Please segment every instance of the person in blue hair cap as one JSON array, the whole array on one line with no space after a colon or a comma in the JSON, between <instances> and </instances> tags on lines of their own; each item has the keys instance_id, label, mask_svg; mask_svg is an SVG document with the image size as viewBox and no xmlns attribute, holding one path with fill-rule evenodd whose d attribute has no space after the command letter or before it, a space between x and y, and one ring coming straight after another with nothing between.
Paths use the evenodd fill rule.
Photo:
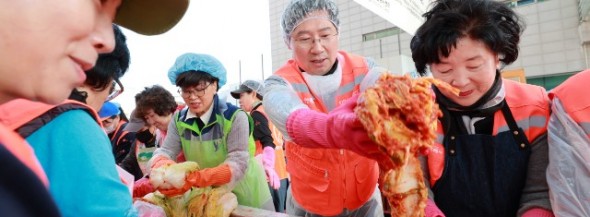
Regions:
<instances>
[{"instance_id":1,"label":"person in blue hair cap","mask_svg":"<svg viewBox=\"0 0 590 217\"><path fill-rule=\"evenodd\" d=\"M168 77L172 83L179 87L178 91L186 104L185 108L175 113L168 127L167 136L160 148L157 149L149 163L151 169L176 163L172 159L183 151L187 161L196 161L202 170L187 173L185 178L186 184L180 189L158 189L163 193L170 196L180 194L193 187L228 186L237 197L238 203L242 205L274 211L274 205L265 178L265 173L261 164L253 158L255 147L252 132L251 120L246 112L218 97L217 91L226 83L226 69L215 57L205 54L186 53L178 57L168 73Z\"/></svg>"},{"instance_id":2,"label":"person in blue hair cap","mask_svg":"<svg viewBox=\"0 0 590 217\"><path fill-rule=\"evenodd\" d=\"M103 120L112 116L117 115L121 112L120 111L118 107L115 103L111 102L105 102L98 112L99 117Z\"/></svg>"}]
</instances>

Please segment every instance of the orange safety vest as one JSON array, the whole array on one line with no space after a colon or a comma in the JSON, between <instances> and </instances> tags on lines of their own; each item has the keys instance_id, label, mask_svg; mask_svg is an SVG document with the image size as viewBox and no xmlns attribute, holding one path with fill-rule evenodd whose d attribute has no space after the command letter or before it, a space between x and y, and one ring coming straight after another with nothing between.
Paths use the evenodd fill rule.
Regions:
<instances>
[{"instance_id":1,"label":"orange safety vest","mask_svg":"<svg viewBox=\"0 0 590 217\"><path fill-rule=\"evenodd\" d=\"M259 105L255 110L259 112L265 116L268 120L269 128L272 134L273 142L275 145L275 170L277 174L281 180L287 178L288 176L286 168L286 164L285 157L283 149L284 140L282 135L278 129L271 122L264 110L263 105ZM260 140L256 140L255 143L256 143L257 151L258 153L258 149L262 147Z\"/></svg>"},{"instance_id":2,"label":"orange safety vest","mask_svg":"<svg viewBox=\"0 0 590 217\"><path fill-rule=\"evenodd\" d=\"M344 208L351 210L355 210L368 201L376 188L379 170L376 162L361 156L351 151L339 149L315 149L302 147L290 141L285 141L285 147L288 161L287 168L291 178L291 189L294 199L306 210L316 214L325 215L336 215L342 212ZM342 68L342 79L334 102L329 102L337 106L354 94L359 92L359 85L368 71L368 67L363 57L354 55L339 51L340 61ZM274 74L288 81L300 98L310 109L327 113L328 109L325 105L308 86L298 66L294 60L290 60Z\"/></svg>"},{"instance_id":3,"label":"orange safety vest","mask_svg":"<svg viewBox=\"0 0 590 217\"><path fill-rule=\"evenodd\" d=\"M544 89L542 87L526 84L519 83L508 79L503 79L503 83L506 95L505 100L510 109L519 128L522 128L529 142L531 142L541 135L547 133L547 125L550 113L549 100ZM430 183L432 187L442 175L444 171L444 165L445 151L442 143L444 140L444 135L442 124L439 119L437 130L437 138L433 147L431 148L427 157L428 161L428 167L430 175ZM501 109L494 113L494 122L492 135L496 135L501 132L508 131L509 129Z\"/></svg>"},{"instance_id":4,"label":"orange safety vest","mask_svg":"<svg viewBox=\"0 0 590 217\"><path fill-rule=\"evenodd\" d=\"M26 165L37 174L38 177L43 181L46 186L48 185L47 177L36 157L33 150L30 146L20 135L14 132L36 118L59 106L57 105L51 105L39 102L36 102L24 99L15 99L0 106L0 127L0 135L2 135L0 142L6 145L7 149L10 151ZM102 126L98 114L91 108L87 105L73 100L66 100L59 105L70 104L77 105L87 109L94 117L98 124ZM9 132L7 132L2 125L6 126Z\"/></svg>"},{"instance_id":5,"label":"orange safety vest","mask_svg":"<svg viewBox=\"0 0 590 217\"><path fill-rule=\"evenodd\" d=\"M558 98L560 101L566 113L585 131L586 135L590 138L590 97L585 96L585 91L590 80L590 69L578 73L569 78L560 85L552 90L549 94L550 99Z\"/></svg>"},{"instance_id":6,"label":"orange safety vest","mask_svg":"<svg viewBox=\"0 0 590 217\"><path fill-rule=\"evenodd\" d=\"M109 138L112 144L115 145L119 145L119 144L121 141L129 132L124 130L124 126L127 122L123 120L120 120L117 124L116 128L112 133L112 139L111 137Z\"/></svg>"}]
</instances>

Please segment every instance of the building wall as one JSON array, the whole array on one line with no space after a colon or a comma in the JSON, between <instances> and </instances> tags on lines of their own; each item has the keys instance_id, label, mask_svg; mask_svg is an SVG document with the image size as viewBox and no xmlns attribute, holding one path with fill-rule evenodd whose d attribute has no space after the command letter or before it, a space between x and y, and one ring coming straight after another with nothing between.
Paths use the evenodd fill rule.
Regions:
<instances>
[{"instance_id":1,"label":"building wall","mask_svg":"<svg viewBox=\"0 0 590 217\"><path fill-rule=\"evenodd\" d=\"M519 58L512 65L505 67L509 69L524 68L527 77L539 77L580 71L586 67L586 63L578 30L579 19L576 0L551 0L538 3L522 6L516 8L517 12L523 17L527 26L521 38Z\"/></svg>"},{"instance_id":2,"label":"building wall","mask_svg":"<svg viewBox=\"0 0 590 217\"><path fill-rule=\"evenodd\" d=\"M578 31L579 21L577 7L577 0L547 0L542 2L516 7L515 9L524 19L527 26L521 38L519 58L512 65L506 66L506 69L513 69L524 68L527 78L541 77L580 71L586 67L586 63L583 48ZM399 36L399 44L397 35L390 36L380 39L363 42L362 35L368 33L393 27L395 26L351 0L335 0L340 10L340 48L353 53L371 57L383 65L389 66L392 59L397 59L402 55L411 57L411 52L409 48L410 41L412 36L402 32ZM288 0L269 0L270 11L272 67L274 71L284 64L291 56L291 52L284 43L280 26L280 18Z\"/></svg>"}]
</instances>

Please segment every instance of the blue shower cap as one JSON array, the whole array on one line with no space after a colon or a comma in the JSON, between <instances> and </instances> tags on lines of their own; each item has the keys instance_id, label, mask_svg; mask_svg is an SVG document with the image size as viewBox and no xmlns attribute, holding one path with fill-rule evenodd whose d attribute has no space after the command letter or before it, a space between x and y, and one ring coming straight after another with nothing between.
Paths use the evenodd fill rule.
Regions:
<instances>
[{"instance_id":1,"label":"blue shower cap","mask_svg":"<svg viewBox=\"0 0 590 217\"><path fill-rule=\"evenodd\" d=\"M181 74L193 70L198 71L205 72L218 79L219 79L218 85L220 89L226 82L226 70L222 64L219 60L212 56L207 54L185 53L177 58L173 66L169 69L168 74L169 79L172 84L176 85L176 78Z\"/></svg>"}]
</instances>

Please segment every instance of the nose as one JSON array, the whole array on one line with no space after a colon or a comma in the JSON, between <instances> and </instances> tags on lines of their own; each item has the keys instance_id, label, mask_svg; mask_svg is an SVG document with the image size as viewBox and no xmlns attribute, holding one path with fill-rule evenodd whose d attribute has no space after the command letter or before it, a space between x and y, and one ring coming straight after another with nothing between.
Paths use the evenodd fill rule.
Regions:
<instances>
[{"instance_id":1,"label":"nose","mask_svg":"<svg viewBox=\"0 0 590 217\"><path fill-rule=\"evenodd\" d=\"M115 40L113 31L112 20L105 18L101 18L96 25L96 27L91 37L91 42L94 47L98 53L109 53L113 51L115 46Z\"/></svg>"},{"instance_id":2,"label":"nose","mask_svg":"<svg viewBox=\"0 0 590 217\"><path fill-rule=\"evenodd\" d=\"M457 72L454 77L450 84L455 87L461 88L462 87L466 86L469 82L469 78L465 72Z\"/></svg>"},{"instance_id":3,"label":"nose","mask_svg":"<svg viewBox=\"0 0 590 217\"><path fill-rule=\"evenodd\" d=\"M311 52L314 53L318 54L323 52L324 51L324 47L319 38L313 40L311 46Z\"/></svg>"}]
</instances>

